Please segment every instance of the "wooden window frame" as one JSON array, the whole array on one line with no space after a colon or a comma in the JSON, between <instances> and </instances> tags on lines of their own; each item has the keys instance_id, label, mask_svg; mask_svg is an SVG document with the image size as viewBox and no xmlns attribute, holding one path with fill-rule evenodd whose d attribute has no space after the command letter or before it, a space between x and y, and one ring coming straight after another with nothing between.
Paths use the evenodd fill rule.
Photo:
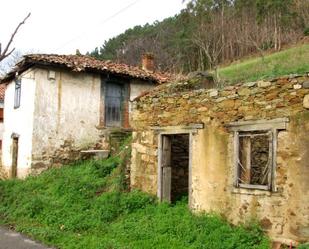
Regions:
<instances>
[{"instance_id":1,"label":"wooden window frame","mask_svg":"<svg viewBox=\"0 0 309 249\"><path fill-rule=\"evenodd\" d=\"M278 130L287 130L287 123L290 121L286 118L277 118L279 119L267 120L249 121L233 122L227 125L230 130L234 133L234 165L234 187L238 188L253 189L272 191L274 192L277 191L275 184L276 167L277 149L277 142ZM271 140L269 146L269 154L271 163L268 178L268 184L266 185L244 184L239 182L239 176L240 172L239 167L239 137L242 132L249 132L260 131L270 134Z\"/></svg>"},{"instance_id":2,"label":"wooden window frame","mask_svg":"<svg viewBox=\"0 0 309 249\"><path fill-rule=\"evenodd\" d=\"M239 132L240 131L235 132L235 137L234 139L236 140L235 153L236 161L235 165L236 169L235 176L235 185L236 187L253 189L270 190L271 190L272 186L273 171L274 163L274 150L273 152L274 144L274 130L270 130L266 129L268 130L258 130L261 131L263 135L268 135L269 139L269 145L268 160L270 164L270 166L269 164L270 169L268 173L268 184L263 185L259 184L251 184L241 183L240 174L240 166L241 168L239 155L240 149L240 137L252 137L250 134L251 131L247 132L247 134L243 134ZM250 168L252 168L252 164L250 162ZM251 153L250 155L250 160L251 158Z\"/></svg>"},{"instance_id":3,"label":"wooden window frame","mask_svg":"<svg viewBox=\"0 0 309 249\"><path fill-rule=\"evenodd\" d=\"M16 109L20 107L21 97L21 79L16 79L15 81L15 85L14 100L14 109Z\"/></svg>"}]
</instances>

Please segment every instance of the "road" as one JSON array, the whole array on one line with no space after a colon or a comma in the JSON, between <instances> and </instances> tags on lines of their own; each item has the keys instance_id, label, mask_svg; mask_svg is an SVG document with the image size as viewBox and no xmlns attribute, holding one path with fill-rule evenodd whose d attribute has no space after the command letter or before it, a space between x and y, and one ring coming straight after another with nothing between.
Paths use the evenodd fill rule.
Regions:
<instances>
[{"instance_id":1,"label":"road","mask_svg":"<svg viewBox=\"0 0 309 249\"><path fill-rule=\"evenodd\" d=\"M0 249L52 249L52 248L44 246L39 243L32 240L23 235L13 231L9 230L6 228L0 227Z\"/></svg>"}]
</instances>

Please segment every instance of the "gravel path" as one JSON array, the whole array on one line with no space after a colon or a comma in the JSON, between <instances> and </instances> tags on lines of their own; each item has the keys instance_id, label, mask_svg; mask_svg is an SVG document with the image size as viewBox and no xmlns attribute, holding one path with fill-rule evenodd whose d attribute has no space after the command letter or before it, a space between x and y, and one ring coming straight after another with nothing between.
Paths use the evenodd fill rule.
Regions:
<instances>
[{"instance_id":1,"label":"gravel path","mask_svg":"<svg viewBox=\"0 0 309 249\"><path fill-rule=\"evenodd\" d=\"M32 240L23 235L13 231L9 230L6 228L0 227L0 249L53 249L39 244L39 243Z\"/></svg>"}]
</instances>

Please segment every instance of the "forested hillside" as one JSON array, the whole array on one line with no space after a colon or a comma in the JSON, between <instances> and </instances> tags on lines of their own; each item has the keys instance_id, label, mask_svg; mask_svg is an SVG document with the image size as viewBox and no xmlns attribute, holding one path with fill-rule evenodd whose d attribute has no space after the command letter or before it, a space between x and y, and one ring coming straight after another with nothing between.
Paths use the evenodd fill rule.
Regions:
<instances>
[{"instance_id":1,"label":"forested hillside","mask_svg":"<svg viewBox=\"0 0 309 249\"><path fill-rule=\"evenodd\" d=\"M149 52L154 54L158 70L185 73L191 71L211 69L216 69L217 65L233 61L253 53L264 56L265 51L270 50L276 51L281 50L282 46L295 43L304 36L309 35L309 0L193 0L185 1L186 6L180 14L155 23L142 26L137 26L105 42L101 47L96 49L88 54L97 58L117 61L139 66L141 53Z\"/></svg>"}]
</instances>

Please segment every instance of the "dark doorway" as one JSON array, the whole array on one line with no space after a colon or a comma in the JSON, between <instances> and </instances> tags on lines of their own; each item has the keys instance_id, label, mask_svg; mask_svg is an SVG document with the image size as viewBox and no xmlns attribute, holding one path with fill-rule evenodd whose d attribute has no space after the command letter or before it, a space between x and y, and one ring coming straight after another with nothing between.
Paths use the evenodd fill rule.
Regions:
<instances>
[{"instance_id":1,"label":"dark doorway","mask_svg":"<svg viewBox=\"0 0 309 249\"><path fill-rule=\"evenodd\" d=\"M189 190L189 134L177 134L173 135L162 135L162 156L161 160L162 174L162 190L161 194L163 200L173 203L183 198L188 196Z\"/></svg>"},{"instance_id":2,"label":"dark doorway","mask_svg":"<svg viewBox=\"0 0 309 249\"><path fill-rule=\"evenodd\" d=\"M17 137L13 137L12 142L12 159L11 176L12 178L16 178L17 176L17 172L18 156L18 139Z\"/></svg>"}]
</instances>

